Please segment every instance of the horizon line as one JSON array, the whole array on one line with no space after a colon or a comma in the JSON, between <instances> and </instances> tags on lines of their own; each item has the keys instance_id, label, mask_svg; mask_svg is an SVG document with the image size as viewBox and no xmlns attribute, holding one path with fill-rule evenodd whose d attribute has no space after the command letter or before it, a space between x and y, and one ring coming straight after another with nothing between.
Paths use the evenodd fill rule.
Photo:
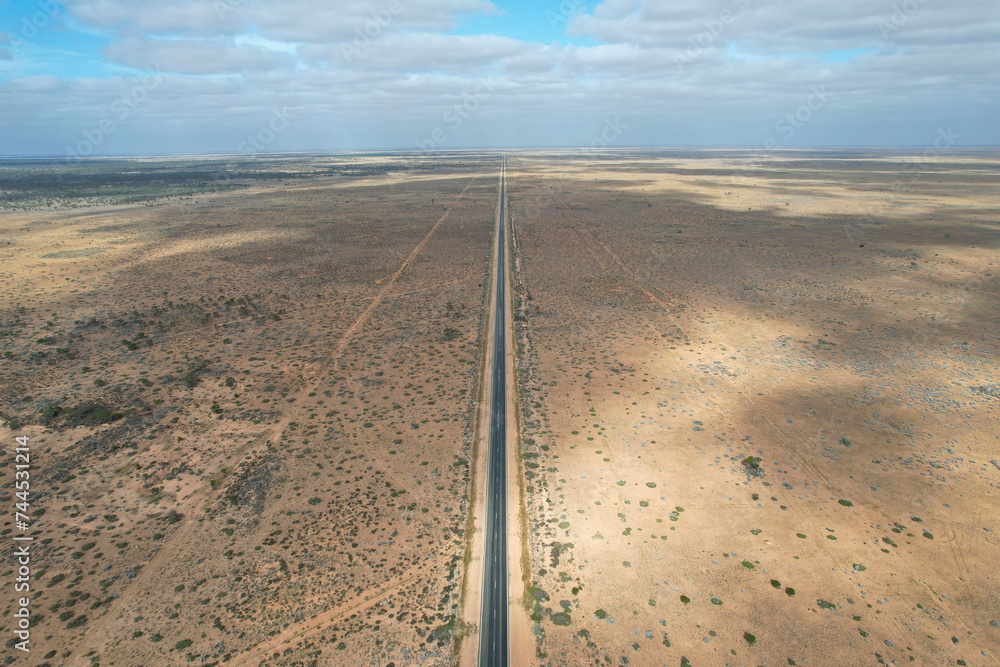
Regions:
<instances>
[{"instance_id":1,"label":"horizon line","mask_svg":"<svg viewBox=\"0 0 1000 667\"><path fill-rule=\"evenodd\" d=\"M703 151L740 151L766 153L780 153L810 151L851 150L909 150L935 148L930 144L882 144L862 145L822 145L768 148L763 146L729 145L717 146L693 145L639 145L608 147L564 146L513 146L501 147L469 146L428 150L415 148L321 149L273 151L254 153L212 151L196 152L158 152L104 153L85 156L73 156L56 153L24 153L0 154L0 160L17 159L33 159L64 160L69 163L121 158L186 157L237 157L247 160L272 157L319 155L392 153L429 155L468 152L527 152L544 150L555 151L601 153L605 152L690 150ZM950 146L947 152L969 150L1000 149L1000 144L970 144L958 146Z\"/></svg>"}]
</instances>

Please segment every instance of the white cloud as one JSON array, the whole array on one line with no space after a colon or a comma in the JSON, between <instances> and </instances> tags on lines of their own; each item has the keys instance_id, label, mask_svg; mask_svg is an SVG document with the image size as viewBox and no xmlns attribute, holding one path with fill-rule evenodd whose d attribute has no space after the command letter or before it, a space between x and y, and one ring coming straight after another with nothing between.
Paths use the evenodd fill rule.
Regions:
<instances>
[{"instance_id":1,"label":"white cloud","mask_svg":"<svg viewBox=\"0 0 1000 667\"><path fill-rule=\"evenodd\" d=\"M263 47L247 44L237 44L233 39L200 40L180 39L155 39L143 37L129 37L112 43L103 51L109 60L133 67L188 74L212 74L245 73L260 70L292 67L296 62L288 53L279 53Z\"/></svg>"},{"instance_id":2,"label":"white cloud","mask_svg":"<svg viewBox=\"0 0 1000 667\"><path fill-rule=\"evenodd\" d=\"M218 9L214 0L179 0L175 2L159 2L155 0L65 0L64 4L72 16L86 24L105 29L123 28L145 33L164 34L208 35L225 34L242 31L245 26L234 13L233 0L223 1L223 10Z\"/></svg>"},{"instance_id":3,"label":"white cloud","mask_svg":"<svg viewBox=\"0 0 1000 667\"><path fill-rule=\"evenodd\" d=\"M348 0L333 2L326 0L289 0L282 2L262 0L179 0L172 2L157 0L66 0L66 5L74 17L88 23L105 28L129 29L152 34L171 34L188 36L231 35L254 31L265 38L285 42L319 42L353 37L357 28L364 29L369 21L387 22L393 31L410 30L447 31L455 25L456 15L496 12L496 7L488 0Z\"/></svg>"},{"instance_id":4,"label":"white cloud","mask_svg":"<svg viewBox=\"0 0 1000 667\"><path fill-rule=\"evenodd\" d=\"M300 55L310 61L323 61L333 65L404 72L411 71L464 71L471 72L490 67L507 59L534 50L534 45L509 38L490 35L461 36L426 32L409 32L405 33L390 33L376 40L364 41L349 41L336 44L309 44L300 48Z\"/></svg>"},{"instance_id":5,"label":"white cloud","mask_svg":"<svg viewBox=\"0 0 1000 667\"><path fill-rule=\"evenodd\" d=\"M776 0L677 0L667 3L654 0L602 0L591 13L578 14L569 21L569 34L589 36L607 42L683 48L707 34L716 43L738 42L763 54L829 51L894 43L967 43L971 40L996 41L1000 20L994 0L966 0L945 4L922 0L897 1L845 0L830 2L823 0L798 0L794 3Z\"/></svg>"},{"instance_id":6,"label":"white cloud","mask_svg":"<svg viewBox=\"0 0 1000 667\"><path fill-rule=\"evenodd\" d=\"M893 17L902 0L846 0L842 3L771 0L606 0L568 22L568 31L596 39L597 46L546 44L494 34L455 35L449 32L463 14L497 12L496 6L483 0L356 0L345 1L181 0L175 4L145 0L66 0L75 21L115 36L103 52L109 61L140 70L157 68L166 75L102 145L102 150L233 150L278 109L288 109L294 119L272 146L275 150L409 146L441 125L446 114L488 81L492 91L448 141L487 145L499 134L516 143L587 145L607 117L619 117L632 128L621 137L621 144L758 143L773 133L776 121L803 104L817 85L832 95L795 136L795 142L845 144L934 141L936 125L951 125L969 142L1000 143L996 63L1000 61L1000 30L992 0L964 0L948 5L910 0L916 11ZM110 113L112 104L140 84L137 77L86 78L38 76L0 82L0 124L11 130L0 136L0 153L11 153L33 141L30 152L57 151ZM344 46L357 48L346 58Z\"/></svg>"}]
</instances>

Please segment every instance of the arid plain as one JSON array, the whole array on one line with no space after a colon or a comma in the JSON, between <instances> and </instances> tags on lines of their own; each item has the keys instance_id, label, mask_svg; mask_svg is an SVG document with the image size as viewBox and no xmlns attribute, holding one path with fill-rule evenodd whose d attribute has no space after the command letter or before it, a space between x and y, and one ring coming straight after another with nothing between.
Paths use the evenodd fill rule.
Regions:
<instances>
[{"instance_id":1,"label":"arid plain","mask_svg":"<svg viewBox=\"0 0 1000 667\"><path fill-rule=\"evenodd\" d=\"M515 301L531 579L525 596L535 615L540 664L755 665L996 664L1000 650L998 464L1000 208L996 196L1000 175L996 153L911 154L875 152L621 152L598 155L521 154L507 161L519 284Z\"/></svg>"},{"instance_id":2,"label":"arid plain","mask_svg":"<svg viewBox=\"0 0 1000 667\"><path fill-rule=\"evenodd\" d=\"M955 149L933 156L882 151L703 151L511 152L507 158L520 465L526 550L510 554L530 576L510 589L531 615L537 665L992 664L1000 653L998 462L1000 155ZM305 156L107 162L69 168L6 164L0 232L2 444L7 457L17 435L29 435L33 458L35 664L453 665L478 635L462 614L477 596L467 585L476 415L481 392L499 153ZM2 500L14 504L12 475L4 475ZM0 601L5 619L14 612L13 593Z\"/></svg>"},{"instance_id":3,"label":"arid plain","mask_svg":"<svg viewBox=\"0 0 1000 667\"><path fill-rule=\"evenodd\" d=\"M29 435L34 459L35 576L33 665L243 664L298 665L444 664L451 660L461 592L475 398L478 386L499 157L492 155L432 160L383 158L157 161L87 165L115 185L94 191L66 186L86 167L57 165L62 182L43 181L49 167L17 167L50 190L0 214L3 262L3 412L15 431L3 430L5 452L16 435ZM133 174L158 174L160 180L133 197ZM6 477L3 498L13 507L11 475ZM4 616L11 619L14 596L3 596Z\"/></svg>"}]
</instances>

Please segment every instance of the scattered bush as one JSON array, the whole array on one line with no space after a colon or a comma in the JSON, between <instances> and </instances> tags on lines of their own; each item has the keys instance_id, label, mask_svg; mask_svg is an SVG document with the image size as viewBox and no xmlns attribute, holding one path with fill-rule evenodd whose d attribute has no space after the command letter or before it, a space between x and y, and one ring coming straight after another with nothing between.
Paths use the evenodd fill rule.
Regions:
<instances>
[{"instance_id":1,"label":"scattered bush","mask_svg":"<svg viewBox=\"0 0 1000 667\"><path fill-rule=\"evenodd\" d=\"M760 465L761 459L760 457L748 456L741 461L741 464L748 475L754 477L764 477L764 470Z\"/></svg>"}]
</instances>

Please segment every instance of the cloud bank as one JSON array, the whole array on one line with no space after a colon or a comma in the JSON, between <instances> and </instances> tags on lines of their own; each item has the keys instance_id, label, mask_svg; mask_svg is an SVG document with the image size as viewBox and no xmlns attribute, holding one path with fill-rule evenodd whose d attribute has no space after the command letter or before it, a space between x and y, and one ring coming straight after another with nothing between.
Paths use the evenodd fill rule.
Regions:
<instances>
[{"instance_id":1,"label":"cloud bank","mask_svg":"<svg viewBox=\"0 0 1000 667\"><path fill-rule=\"evenodd\" d=\"M928 0L823 2L771 0L604 0L589 8L573 0L507 4L482 0L294 0L282 3L260 0L68 0L64 2L12 2L0 29L0 121L8 130L0 140L2 154L64 154L108 120L115 125L94 148L95 153L236 151L283 112L287 127L268 144L270 150L345 150L420 147L437 128L448 129L438 148L470 146L590 146L615 118L623 129L614 140L620 145L760 146L768 140L781 145L927 145L948 126L967 144L1000 144L1000 67L1000 10L994 1L966 0L949 4ZM550 29L552 40L527 39L515 28L500 34L464 29L485 17L500 17L517 10L521 19Z\"/></svg>"}]
</instances>

